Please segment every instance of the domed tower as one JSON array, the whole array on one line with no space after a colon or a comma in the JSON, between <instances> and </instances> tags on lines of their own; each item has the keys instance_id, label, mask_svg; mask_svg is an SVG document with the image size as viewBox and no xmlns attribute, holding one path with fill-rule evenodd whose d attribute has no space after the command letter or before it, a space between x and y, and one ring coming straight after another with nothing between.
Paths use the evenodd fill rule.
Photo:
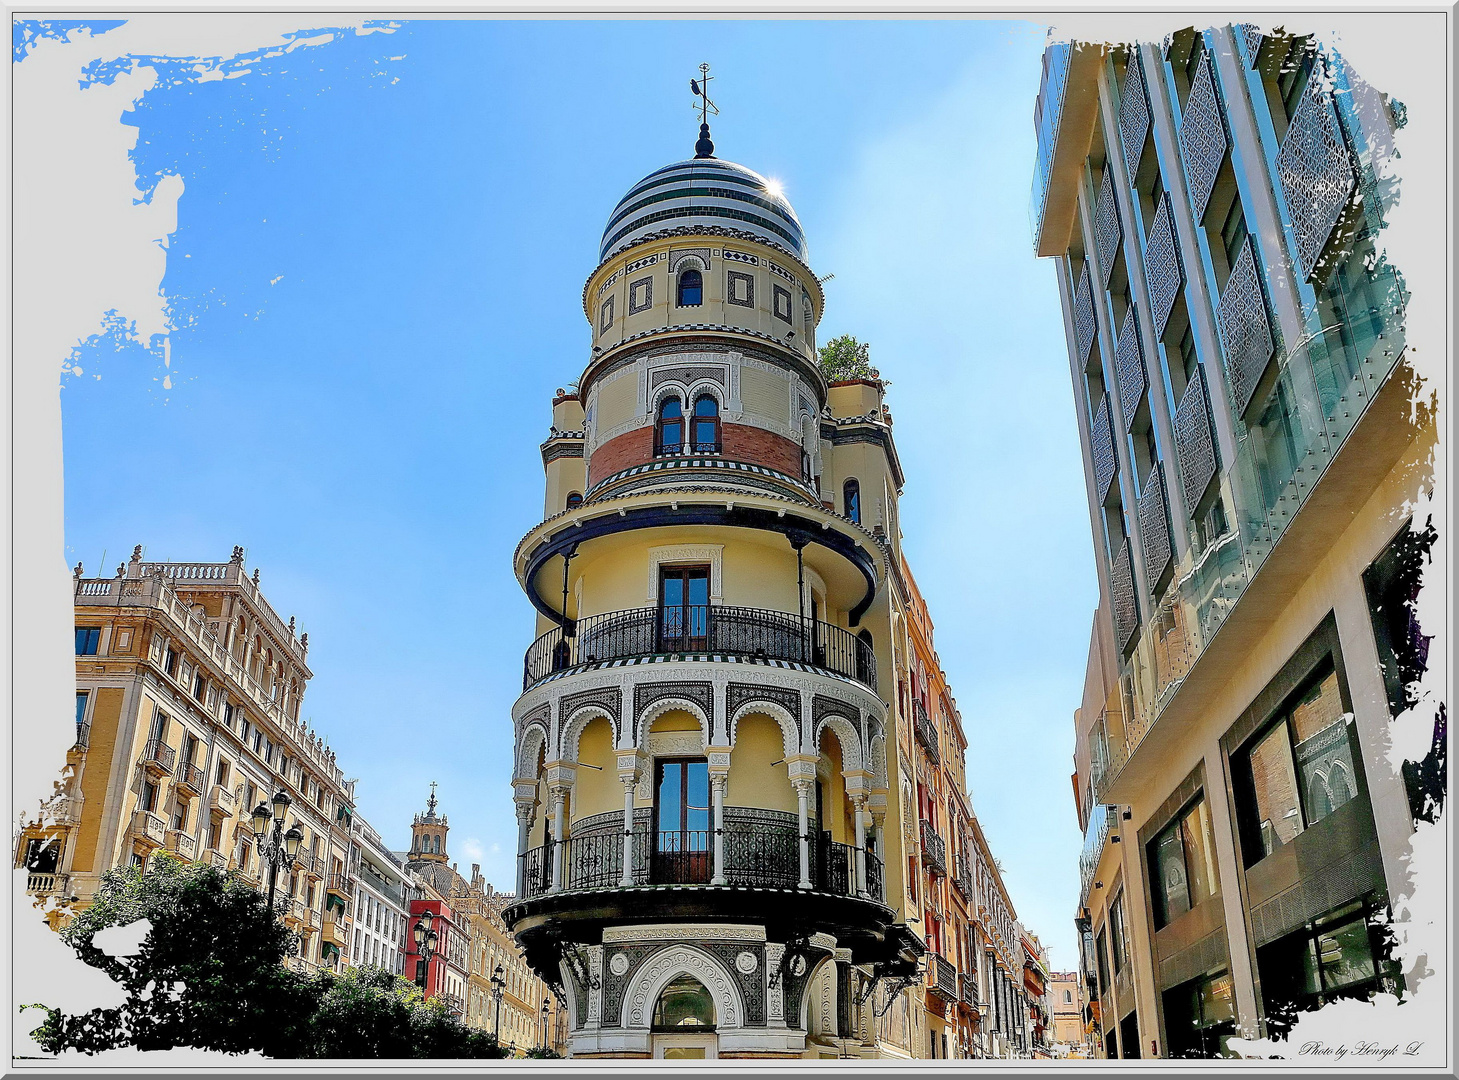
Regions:
<instances>
[{"instance_id":1,"label":"domed tower","mask_svg":"<svg viewBox=\"0 0 1459 1080\"><path fill-rule=\"evenodd\" d=\"M412 843L408 858L413 862L438 862L444 864L448 860L447 847L448 820L446 815L437 815L436 783L432 781L426 814L415 814L412 826Z\"/></svg>"},{"instance_id":2,"label":"domed tower","mask_svg":"<svg viewBox=\"0 0 1459 1080\"><path fill-rule=\"evenodd\" d=\"M706 123L694 157L648 173L613 209L581 301L591 328L591 353L574 394L559 391L543 456L547 475L545 518L517 547L514 570L539 616L514 714L519 845L518 901L504 913L536 970L565 989L573 1056L801 1056L858 1039L875 1046L869 982L915 973L920 944L897 915L904 882L899 799L887 800L888 707L881 688L895 685L889 591L899 475L876 380L829 386L816 362L815 331L824 301L795 211L771 180L714 155Z\"/></svg>"}]
</instances>

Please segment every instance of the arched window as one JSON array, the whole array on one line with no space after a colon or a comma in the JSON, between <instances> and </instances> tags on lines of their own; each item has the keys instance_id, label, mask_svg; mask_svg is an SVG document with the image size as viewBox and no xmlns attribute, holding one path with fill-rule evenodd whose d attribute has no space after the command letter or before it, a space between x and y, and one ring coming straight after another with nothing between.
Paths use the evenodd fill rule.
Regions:
<instances>
[{"instance_id":1,"label":"arched window","mask_svg":"<svg viewBox=\"0 0 1459 1080\"><path fill-rule=\"evenodd\" d=\"M873 684L875 668L875 661L872 635L869 630L863 629L857 634L856 665L856 671L858 680L869 685Z\"/></svg>"},{"instance_id":2,"label":"arched window","mask_svg":"<svg viewBox=\"0 0 1459 1080\"><path fill-rule=\"evenodd\" d=\"M679 399L671 396L665 399L659 407L658 413L655 451L656 455L675 454L682 452L684 441L684 429L682 405Z\"/></svg>"},{"instance_id":3,"label":"arched window","mask_svg":"<svg viewBox=\"0 0 1459 1080\"><path fill-rule=\"evenodd\" d=\"M843 488L843 501L844 515L852 521L859 524L861 520L860 511L860 502L859 483L854 477L845 481Z\"/></svg>"},{"instance_id":4,"label":"arched window","mask_svg":"<svg viewBox=\"0 0 1459 1080\"><path fill-rule=\"evenodd\" d=\"M720 449L720 425L718 401L711 395L706 393L699 396L694 403L692 439L693 451L700 452L718 453Z\"/></svg>"},{"instance_id":5,"label":"arched window","mask_svg":"<svg viewBox=\"0 0 1459 1080\"><path fill-rule=\"evenodd\" d=\"M566 499L565 506L565 510L572 510L581 506L583 501L583 497L581 493L573 491L569 493Z\"/></svg>"},{"instance_id":6,"label":"arched window","mask_svg":"<svg viewBox=\"0 0 1459 1080\"><path fill-rule=\"evenodd\" d=\"M654 1010L652 1024L654 1031L679 1032L689 1032L713 1030L715 1023L715 1013L713 1001L707 989L693 977L686 974L678 977L668 984L661 993Z\"/></svg>"},{"instance_id":7,"label":"arched window","mask_svg":"<svg viewBox=\"0 0 1459 1080\"><path fill-rule=\"evenodd\" d=\"M690 268L681 273L678 280L677 305L681 307L690 306L698 306L702 305L703 283L702 275L699 270Z\"/></svg>"}]
</instances>

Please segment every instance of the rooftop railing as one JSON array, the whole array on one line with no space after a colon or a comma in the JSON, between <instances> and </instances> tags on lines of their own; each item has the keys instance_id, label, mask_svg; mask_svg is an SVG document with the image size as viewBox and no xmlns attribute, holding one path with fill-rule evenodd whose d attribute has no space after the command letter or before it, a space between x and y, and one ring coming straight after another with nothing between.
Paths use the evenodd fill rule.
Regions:
<instances>
[{"instance_id":1,"label":"rooftop railing","mask_svg":"<svg viewBox=\"0 0 1459 1080\"><path fill-rule=\"evenodd\" d=\"M736 656L796 662L841 674L876 690L876 662L872 647L845 628L781 611L720 605L693 605L681 607L643 608L598 614L578 620L571 634L556 626L537 639L524 657L524 690L558 672L611 660L686 653Z\"/></svg>"}]
</instances>

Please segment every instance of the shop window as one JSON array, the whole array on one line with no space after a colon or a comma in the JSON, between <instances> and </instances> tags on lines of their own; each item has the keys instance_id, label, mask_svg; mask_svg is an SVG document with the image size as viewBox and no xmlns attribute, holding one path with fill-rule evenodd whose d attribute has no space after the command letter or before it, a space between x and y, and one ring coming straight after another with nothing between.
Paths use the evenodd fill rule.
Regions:
<instances>
[{"instance_id":1,"label":"shop window","mask_svg":"<svg viewBox=\"0 0 1459 1080\"><path fill-rule=\"evenodd\" d=\"M1156 929L1160 928L1211 897L1218 891L1207 804L1200 799L1149 844L1148 855L1151 872L1151 891Z\"/></svg>"},{"instance_id":2,"label":"shop window","mask_svg":"<svg viewBox=\"0 0 1459 1080\"><path fill-rule=\"evenodd\" d=\"M1389 945L1385 930L1370 919L1372 908L1360 901L1348 904L1257 950L1259 978L1270 1032L1278 1038L1290 1030L1297 1014L1343 998L1365 999L1380 991L1399 993L1398 967L1388 959Z\"/></svg>"},{"instance_id":3,"label":"shop window","mask_svg":"<svg viewBox=\"0 0 1459 1080\"><path fill-rule=\"evenodd\" d=\"M1162 996L1166 1034L1166 1052L1170 1058L1213 1058L1226 1056L1226 1040L1235 1034L1235 1012L1231 979L1226 972L1214 976L1196 979L1166 991Z\"/></svg>"},{"instance_id":4,"label":"shop window","mask_svg":"<svg viewBox=\"0 0 1459 1080\"><path fill-rule=\"evenodd\" d=\"M1336 672L1330 660L1290 701L1273 723L1250 744L1250 749L1233 757L1245 865L1251 866L1352 800L1359 791L1353 756L1349 714L1345 713Z\"/></svg>"}]
</instances>

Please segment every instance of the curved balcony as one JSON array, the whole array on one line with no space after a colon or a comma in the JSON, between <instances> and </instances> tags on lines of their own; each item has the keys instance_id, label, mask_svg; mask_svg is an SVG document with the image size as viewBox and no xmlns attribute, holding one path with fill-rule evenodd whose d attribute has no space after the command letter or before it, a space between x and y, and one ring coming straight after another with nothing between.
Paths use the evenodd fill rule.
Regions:
<instances>
[{"instance_id":1,"label":"curved balcony","mask_svg":"<svg viewBox=\"0 0 1459 1080\"><path fill-rule=\"evenodd\" d=\"M578 620L571 633L558 626L537 638L524 657L524 691L559 672L623 659L694 653L796 662L845 676L876 691L876 663L873 648L845 628L785 612L719 605L695 605L662 609L650 607L606 613Z\"/></svg>"}]
</instances>

